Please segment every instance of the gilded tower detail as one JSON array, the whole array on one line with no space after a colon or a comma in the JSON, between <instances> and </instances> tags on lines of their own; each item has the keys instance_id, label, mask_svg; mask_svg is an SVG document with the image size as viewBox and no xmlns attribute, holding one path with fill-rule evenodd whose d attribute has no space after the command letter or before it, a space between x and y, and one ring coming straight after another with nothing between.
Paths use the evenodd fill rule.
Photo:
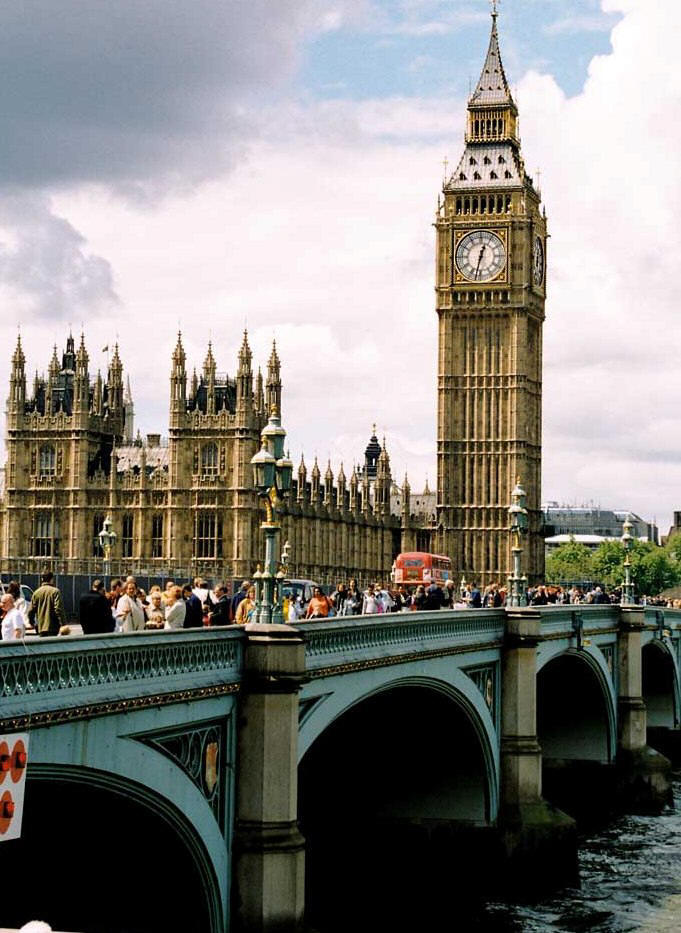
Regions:
<instances>
[{"instance_id":1,"label":"gilded tower detail","mask_svg":"<svg viewBox=\"0 0 681 933\"><path fill-rule=\"evenodd\" d=\"M511 568L507 511L513 486L519 478L528 493L529 526L523 570L532 581L544 575L540 504L541 452L542 332L546 291L546 214L542 212L540 195L524 168L518 126L518 113L501 62L495 10L489 47L479 82L469 100L464 153L454 173L446 178L437 213L436 308L439 320L438 363L438 547L452 557L455 573L486 583L503 579Z\"/></svg>"}]
</instances>

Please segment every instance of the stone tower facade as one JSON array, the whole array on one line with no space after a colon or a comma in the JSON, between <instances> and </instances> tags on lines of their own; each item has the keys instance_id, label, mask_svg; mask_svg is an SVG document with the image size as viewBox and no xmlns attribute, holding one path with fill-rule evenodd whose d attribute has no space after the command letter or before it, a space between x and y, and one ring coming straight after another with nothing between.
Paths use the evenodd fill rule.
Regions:
<instances>
[{"instance_id":1,"label":"stone tower facade","mask_svg":"<svg viewBox=\"0 0 681 933\"><path fill-rule=\"evenodd\" d=\"M511 566L507 511L513 487L519 478L528 495L529 531L524 544L523 572L533 581L543 576L543 544L541 536L541 463L542 333L546 292L546 216L540 205L540 194L525 170L518 128L518 111L505 76L500 53L495 11L488 52L479 81L469 101L464 153L454 173L446 178L436 217L436 308L439 320L438 393L438 549L452 557L455 574L484 583L505 579Z\"/></svg>"}]
</instances>

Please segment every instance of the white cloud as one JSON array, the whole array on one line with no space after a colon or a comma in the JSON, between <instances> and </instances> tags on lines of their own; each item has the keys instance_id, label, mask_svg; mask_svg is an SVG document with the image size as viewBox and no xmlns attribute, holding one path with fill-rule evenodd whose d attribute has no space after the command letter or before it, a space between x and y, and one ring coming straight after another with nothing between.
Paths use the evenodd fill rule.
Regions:
<instances>
[{"instance_id":1,"label":"white cloud","mask_svg":"<svg viewBox=\"0 0 681 933\"><path fill-rule=\"evenodd\" d=\"M583 15L579 16L572 16L560 18L545 26L543 30L546 35L576 34L584 32L606 32L610 30L612 26L611 22L607 17L600 15Z\"/></svg>"}]
</instances>

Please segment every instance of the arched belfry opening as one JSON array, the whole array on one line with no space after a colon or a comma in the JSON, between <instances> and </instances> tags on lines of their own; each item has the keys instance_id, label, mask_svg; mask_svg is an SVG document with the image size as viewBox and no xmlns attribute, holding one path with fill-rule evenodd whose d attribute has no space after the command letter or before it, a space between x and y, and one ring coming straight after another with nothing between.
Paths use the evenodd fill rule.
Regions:
<instances>
[{"instance_id":1,"label":"arched belfry opening","mask_svg":"<svg viewBox=\"0 0 681 933\"><path fill-rule=\"evenodd\" d=\"M589 822L607 815L614 799L614 711L604 676L595 663L585 652L570 651L552 659L537 674L537 733L542 752L542 781L544 798L580 821Z\"/></svg>"},{"instance_id":2,"label":"arched belfry opening","mask_svg":"<svg viewBox=\"0 0 681 933\"><path fill-rule=\"evenodd\" d=\"M200 842L190 847L172 822L162 816L163 807L142 801L141 797L113 781L111 788L100 782L95 771L80 775L55 777L34 765L34 777L28 776L21 837L2 846L2 853L11 867L12 884L2 886L2 923L16 929L31 919L42 918L56 930L81 930L90 933L166 933L174 929L186 933L216 933L220 929L218 888L204 860L197 858Z\"/></svg>"},{"instance_id":3,"label":"arched belfry opening","mask_svg":"<svg viewBox=\"0 0 681 933\"><path fill-rule=\"evenodd\" d=\"M642 691L646 709L647 731L647 744L676 761L680 757L679 738L679 713L674 662L666 645L661 639L655 639L642 647Z\"/></svg>"},{"instance_id":4,"label":"arched belfry opening","mask_svg":"<svg viewBox=\"0 0 681 933\"><path fill-rule=\"evenodd\" d=\"M369 914L375 906L377 924L411 916L423 923L425 913L448 915L454 886L465 896L479 884L485 859L491 858L493 846L489 833L491 785L489 752L469 710L449 695L426 686L401 685L363 699L334 721L314 742L299 765L299 822L306 841L306 917L322 929L348 928L347 923L371 922Z\"/></svg>"}]
</instances>

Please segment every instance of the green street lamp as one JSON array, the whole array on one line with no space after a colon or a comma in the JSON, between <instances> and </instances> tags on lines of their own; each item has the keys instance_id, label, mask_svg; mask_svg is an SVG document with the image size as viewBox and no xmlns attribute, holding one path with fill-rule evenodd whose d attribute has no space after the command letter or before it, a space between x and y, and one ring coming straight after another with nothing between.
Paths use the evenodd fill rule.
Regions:
<instances>
[{"instance_id":1,"label":"green street lamp","mask_svg":"<svg viewBox=\"0 0 681 933\"><path fill-rule=\"evenodd\" d=\"M280 501L280 494L285 494L290 490L293 471L292 461L284 452L285 431L282 426L279 413L273 409L267 424L261 433L261 448L251 460L255 487L265 506L266 518L261 525L265 538L265 557L263 570L258 569L254 577L256 584L256 603L253 621L264 624L283 624L281 590L283 574L277 567L277 539L280 529L276 515Z\"/></svg>"},{"instance_id":2,"label":"green street lamp","mask_svg":"<svg viewBox=\"0 0 681 933\"><path fill-rule=\"evenodd\" d=\"M108 514L103 522L103 526L98 535L99 543L102 549L104 556L104 573L105 577L111 577L111 553L117 539L117 535L113 528L112 518Z\"/></svg>"},{"instance_id":3,"label":"green street lamp","mask_svg":"<svg viewBox=\"0 0 681 933\"><path fill-rule=\"evenodd\" d=\"M522 535L527 533L528 527L528 512L526 506L526 494L518 479L511 495L511 503L508 509L511 540L511 549L513 561L513 573L508 579L508 588L507 605L511 607L524 607L526 603L526 577L521 577L521 560L522 550L521 541Z\"/></svg>"},{"instance_id":4,"label":"green street lamp","mask_svg":"<svg viewBox=\"0 0 681 933\"><path fill-rule=\"evenodd\" d=\"M621 605L626 606L635 605L634 586L631 576L631 562L630 557L634 542L633 536L631 534L632 524L628 513L626 519L623 525L623 532L621 540L625 553L624 567L625 579L622 585L621 592Z\"/></svg>"}]
</instances>

